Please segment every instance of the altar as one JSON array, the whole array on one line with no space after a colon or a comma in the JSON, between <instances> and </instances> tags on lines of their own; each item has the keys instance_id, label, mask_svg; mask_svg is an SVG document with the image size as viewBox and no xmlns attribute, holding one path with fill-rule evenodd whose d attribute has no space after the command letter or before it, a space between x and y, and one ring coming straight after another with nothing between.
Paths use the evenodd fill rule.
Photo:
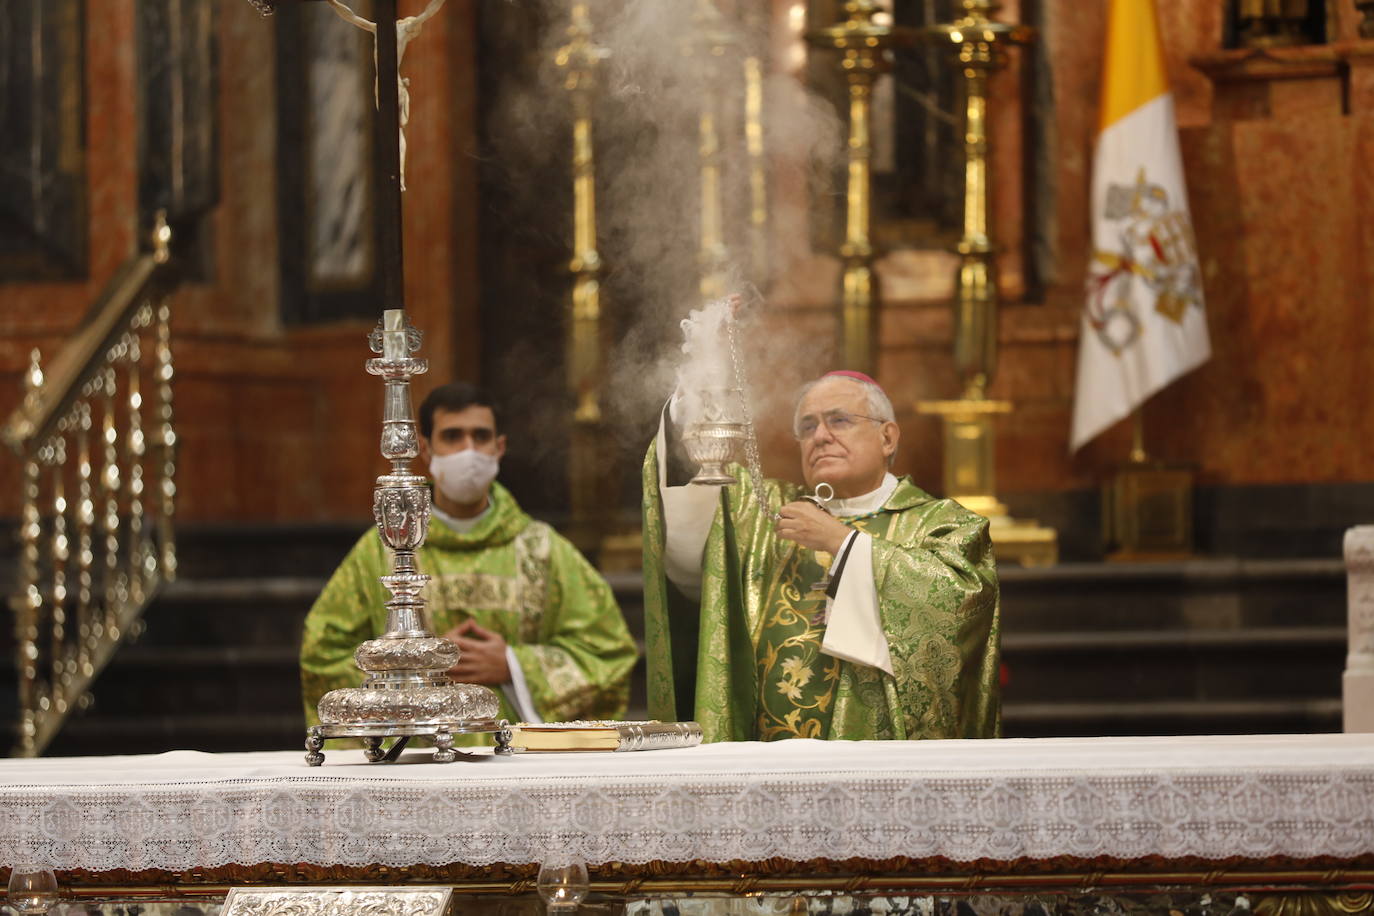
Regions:
<instances>
[{"instance_id":1,"label":"altar","mask_svg":"<svg viewBox=\"0 0 1374 916\"><path fill-rule=\"evenodd\" d=\"M575 853L587 862L593 892L627 904L646 895L914 895L1134 893L1166 887L1185 892L1317 893L1367 903L1374 886L1374 734L984 740L980 741L727 743L649 752L491 755L437 765L428 751L407 752L396 764L367 764L359 751L332 751L322 767L309 768L298 751L214 755L188 751L145 756L0 760L0 860L51 865L68 899L160 895L216 897L239 885L444 884L468 894L529 896L541 862L552 853Z\"/></svg>"}]
</instances>

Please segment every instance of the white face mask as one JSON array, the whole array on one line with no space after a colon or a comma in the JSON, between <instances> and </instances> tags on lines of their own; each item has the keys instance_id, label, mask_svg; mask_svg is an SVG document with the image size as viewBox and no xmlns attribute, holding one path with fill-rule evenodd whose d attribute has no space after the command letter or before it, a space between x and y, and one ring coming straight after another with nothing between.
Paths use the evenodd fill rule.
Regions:
<instances>
[{"instance_id":1,"label":"white face mask","mask_svg":"<svg viewBox=\"0 0 1374 916\"><path fill-rule=\"evenodd\" d=\"M479 503L499 471L499 458L470 448L442 456L432 457L429 466L430 473L442 493L456 503L467 505Z\"/></svg>"}]
</instances>

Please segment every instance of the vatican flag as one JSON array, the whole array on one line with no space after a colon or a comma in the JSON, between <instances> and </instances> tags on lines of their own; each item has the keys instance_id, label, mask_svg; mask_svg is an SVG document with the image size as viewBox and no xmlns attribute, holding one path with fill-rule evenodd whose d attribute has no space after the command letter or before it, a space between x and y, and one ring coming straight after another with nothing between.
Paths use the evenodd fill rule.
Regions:
<instances>
[{"instance_id":1,"label":"vatican flag","mask_svg":"<svg viewBox=\"0 0 1374 916\"><path fill-rule=\"evenodd\" d=\"M1173 100L1167 82L1154 0L1110 0L1099 126L1095 149L1091 197L1092 247L1081 332L1071 444L1073 451L1142 404L1149 396L1211 356L1198 261L1185 188Z\"/></svg>"}]
</instances>

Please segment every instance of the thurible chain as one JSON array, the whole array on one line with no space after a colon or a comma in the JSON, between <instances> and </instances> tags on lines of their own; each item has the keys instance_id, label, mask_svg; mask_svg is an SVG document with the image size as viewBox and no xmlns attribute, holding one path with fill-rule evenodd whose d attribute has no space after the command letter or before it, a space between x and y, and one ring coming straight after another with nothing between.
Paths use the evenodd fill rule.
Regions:
<instances>
[{"instance_id":1,"label":"thurible chain","mask_svg":"<svg viewBox=\"0 0 1374 916\"><path fill-rule=\"evenodd\" d=\"M738 348L737 324L732 314L726 318L728 340L736 390L740 399L743 421L745 428L744 448L747 468L757 503L764 516L779 519L779 515L768 503L761 470L761 462L755 427L748 401L748 386Z\"/></svg>"}]
</instances>

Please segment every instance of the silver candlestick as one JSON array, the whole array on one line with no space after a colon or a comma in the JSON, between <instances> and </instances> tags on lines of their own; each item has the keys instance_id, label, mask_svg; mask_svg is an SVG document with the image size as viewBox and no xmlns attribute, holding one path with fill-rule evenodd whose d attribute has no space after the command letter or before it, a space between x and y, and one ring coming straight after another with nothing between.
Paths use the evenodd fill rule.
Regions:
<instances>
[{"instance_id":1,"label":"silver candlestick","mask_svg":"<svg viewBox=\"0 0 1374 916\"><path fill-rule=\"evenodd\" d=\"M392 572L379 579L390 592L387 631L380 637L359 644L354 659L367 676L361 687L330 690L318 703L319 725L308 729L306 762L313 767L324 762L323 745L328 738L363 738L368 761L394 761L413 736L433 736L436 762L451 762L460 755L452 746L454 734L495 732L496 754L511 754L509 723L496 719L500 703L492 690L480 685L454 683L448 672L461 656L456 644L432 635L425 626L423 588L429 578L416 565L416 551L425 541L430 515L430 496L425 477L411 474L409 464L418 455L418 435L410 400L410 377L427 372L427 361L412 356L420 347L421 333L409 324L402 309L391 309L368 338L372 351L382 356L366 361L367 372L384 378L386 386L380 453L392 463L391 472L377 478L373 501L374 517L384 544L393 551ZM397 739L388 751L380 747L386 738Z\"/></svg>"}]
</instances>

